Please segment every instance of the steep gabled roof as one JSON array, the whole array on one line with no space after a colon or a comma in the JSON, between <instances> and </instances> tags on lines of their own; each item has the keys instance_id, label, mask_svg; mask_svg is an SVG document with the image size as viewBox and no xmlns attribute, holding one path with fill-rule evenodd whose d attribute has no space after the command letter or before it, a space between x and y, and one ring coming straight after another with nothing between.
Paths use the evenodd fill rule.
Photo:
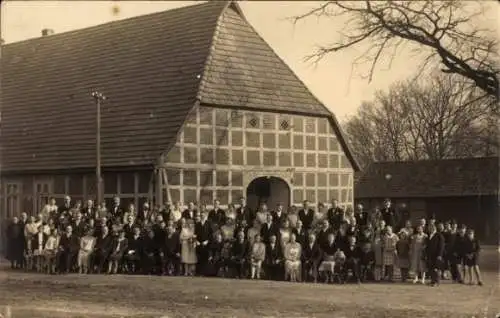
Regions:
<instances>
[{"instance_id":1,"label":"steep gabled roof","mask_svg":"<svg viewBox=\"0 0 500 318\"><path fill-rule=\"evenodd\" d=\"M334 117L310 92L246 21L238 5L233 2L210 1L201 4L109 23L93 27L10 44L2 46L1 95L2 100L1 157L3 171L49 170L93 167L95 160L95 106L90 94L93 88L101 91L109 98L103 103L102 118L102 166L122 166L154 164L159 155L175 143L178 132L190 111L197 103L233 107L245 107L271 111L295 112L329 117L355 170L357 165Z\"/></svg>"},{"instance_id":2,"label":"steep gabled roof","mask_svg":"<svg viewBox=\"0 0 500 318\"><path fill-rule=\"evenodd\" d=\"M452 159L444 160L427 160L411 162L382 162L374 163L358 174L355 183L355 198L399 198L422 197L443 197L481 195L497 195L499 191L499 166L500 162L498 157L487 157L483 158Z\"/></svg>"}]
</instances>

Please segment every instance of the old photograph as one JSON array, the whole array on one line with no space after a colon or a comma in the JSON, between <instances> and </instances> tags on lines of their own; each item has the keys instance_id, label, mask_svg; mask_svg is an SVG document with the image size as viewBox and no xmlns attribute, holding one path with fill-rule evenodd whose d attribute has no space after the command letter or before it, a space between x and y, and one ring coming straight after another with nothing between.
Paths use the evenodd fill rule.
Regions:
<instances>
[{"instance_id":1,"label":"old photograph","mask_svg":"<svg viewBox=\"0 0 500 318\"><path fill-rule=\"evenodd\" d=\"M500 160L499 72L500 6L496 1L215 1L9 1L1 3L0 86L0 318L120 318L227 317L396 318L400 317L497 318L500 314Z\"/></svg>"}]
</instances>

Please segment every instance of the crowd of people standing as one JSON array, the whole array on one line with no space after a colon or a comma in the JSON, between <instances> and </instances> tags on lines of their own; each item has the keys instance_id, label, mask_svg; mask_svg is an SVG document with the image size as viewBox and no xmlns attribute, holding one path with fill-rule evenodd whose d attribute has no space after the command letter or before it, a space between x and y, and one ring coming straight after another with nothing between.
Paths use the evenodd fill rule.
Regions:
<instances>
[{"instance_id":1,"label":"crowd of people standing","mask_svg":"<svg viewBox=\"0 0 500 318\"><path fill-rule=\"evenodd\" d=\"M419 220L418 225L407 221L397 225L396 211L388 199L383 206L368 213L360 203L353 209L340 207L335 199L327 209L322 203L315 210L306 200L300 208L293 206L286 211L280 203L272 211L262 202L256 211L248 208L243 197L237 206L230 204L224 210L216 199L210 209L204 204L197 206L192 202L182 209L180 203L168 204L164 207L152 207L146 202L137 212L134 203L124 208L119 197L115 197L113 205L109 209L103 204L96 206L91 199L83 205L66 196L63 205L57 206L52 198L37 217L23 213L10 222L7 233L7 256L13 268L55 274L77 272L83 274L87 273L206 276L241 278L337 283L375 281L394 282L396 269L401 280L425 284L430 277L430 285L435 286L449 273L453 282L482 285L478 262L480 247L473 230L452 221L438 222L433 218Z\"/></svg>"}]
</instances>

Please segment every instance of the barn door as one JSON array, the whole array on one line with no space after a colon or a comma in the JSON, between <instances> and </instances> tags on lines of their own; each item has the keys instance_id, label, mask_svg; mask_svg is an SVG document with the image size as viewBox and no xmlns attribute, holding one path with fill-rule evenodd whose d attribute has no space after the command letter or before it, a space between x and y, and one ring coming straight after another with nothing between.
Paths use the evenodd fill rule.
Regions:
<instances>
[{"instance_id":1,"label":"barn door","mask_svg":"<svg viewBox=\"0 0 500 318\"><path fill-rule=\"evenodd\" d=\"M41 212L43 208L48 202L49 197L53 194L53 184L51 180L37 180L34 185L35 201L34 213L33 214L35 215Z\"/></svg>"}]
</instances>

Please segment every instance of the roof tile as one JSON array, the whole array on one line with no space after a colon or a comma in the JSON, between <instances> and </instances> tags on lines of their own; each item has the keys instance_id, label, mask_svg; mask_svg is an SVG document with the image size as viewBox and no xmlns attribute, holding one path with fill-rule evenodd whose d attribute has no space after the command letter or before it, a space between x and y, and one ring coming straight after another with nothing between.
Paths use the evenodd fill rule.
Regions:
<instances>
[{"instance_id":1,"label":"roof tile","mask_svg":"<svg viewBox=\"0 0 500 318\"><path fill-rule=\"evenodd\" d=\"M109 98L102 105L102 166L113 166L154 164L159 155L174 144L180 127L197 101L207 104L240 108L248 107L266 111L293 112L328 117L355 169L357 164L334 116L308 89L247 22L236 3L212 1L201 4L109 23L93 27L2 46L1 96L2 100L1 150L3 171L49 170L93 167L95 160L95 106L90 94L92 89L98 89Z\"/></svg>"}]
</instances>

